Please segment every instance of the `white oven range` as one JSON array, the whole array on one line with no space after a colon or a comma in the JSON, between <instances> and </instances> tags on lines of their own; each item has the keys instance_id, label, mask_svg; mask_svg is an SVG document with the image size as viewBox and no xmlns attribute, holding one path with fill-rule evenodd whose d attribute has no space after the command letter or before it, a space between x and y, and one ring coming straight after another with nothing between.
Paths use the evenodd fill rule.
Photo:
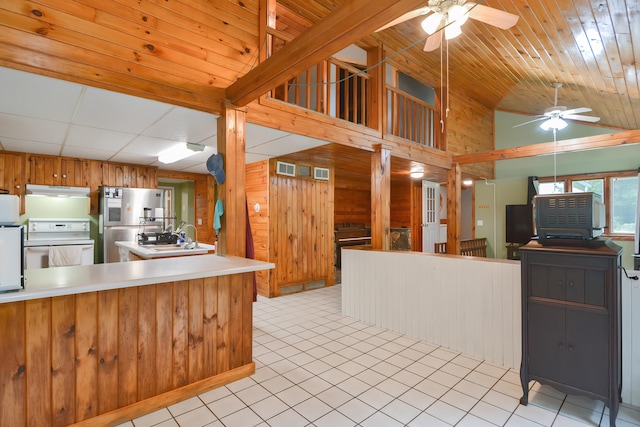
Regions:
<instances>
[{"instance_id":1,"label":"white oven range","mask_svg":"<svg viewBox=\"0 0 640 427\"><path fill-rule=\"evenodd\" d=\"M90 220L86 218L30 218L28 222L27 235L25 242L25 258L26 269L44 268L60 266L77 265L89 265L94 263L94 242L90 237Z\"/></svg>"}]
</instances>

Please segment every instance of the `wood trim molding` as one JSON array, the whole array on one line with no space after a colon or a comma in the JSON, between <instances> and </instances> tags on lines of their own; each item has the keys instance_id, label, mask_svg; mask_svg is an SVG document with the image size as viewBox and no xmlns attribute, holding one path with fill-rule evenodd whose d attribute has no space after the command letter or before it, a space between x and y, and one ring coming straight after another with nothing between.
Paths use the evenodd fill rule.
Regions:
<instances>
[{"instance_id":1,"label":"wood trim molding","mask_svg":"<svg viewBox=\"0 0 640 427\"><path fill-rule=\"evenodd\" d=\"M626 145L631 144L640 143L640 130L632 130L609 134L599 135L588 137L563 140L555 142L550 142L490 151L479 153L475 153L453 156L453 161L462 165L502 160L506 160L527 157L550 154L561 152L563 153L593 149L606 148Z\"/></svg>"},{"instance_id":2,"label":"wood trim molding","mask_svg":"<svg viewBox=\"0 0 640 427\"><path fill-rule=\"evenodd\" d=\"M74 427L93 427L109 425L116 425L130 420L197 395L214 388L217 388L251 375L255 372L255 362L250 363L223 373L150 398L133 404L71 425Z\"/></svg>"}]
</instances>

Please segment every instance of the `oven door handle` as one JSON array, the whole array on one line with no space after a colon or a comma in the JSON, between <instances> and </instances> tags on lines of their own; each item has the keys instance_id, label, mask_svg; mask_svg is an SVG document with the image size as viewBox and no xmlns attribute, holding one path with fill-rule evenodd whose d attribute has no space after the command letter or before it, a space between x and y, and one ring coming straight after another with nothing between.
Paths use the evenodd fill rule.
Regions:
<instances>
[{"instance_id":1,"label":"oven door handle","mask_svg":"<svg viewBox=\"0 0 640 427\"><path fill-rule=\"evenodd\" d=\"M73 245L53 245L35 246L31 246L25 247L26 250L32 252L48 252L51 247L69 247L67 246L79 247L83 249L91 249L95 246L93 245L77 245L71 244Z\"/></svg>"}]
</instances>

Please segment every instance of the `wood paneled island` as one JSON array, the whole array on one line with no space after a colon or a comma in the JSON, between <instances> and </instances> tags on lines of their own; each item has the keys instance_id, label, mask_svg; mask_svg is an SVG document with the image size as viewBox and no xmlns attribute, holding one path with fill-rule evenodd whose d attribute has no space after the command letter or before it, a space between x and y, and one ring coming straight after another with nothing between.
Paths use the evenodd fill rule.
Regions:
<instances>
[{"instance_id":1,"label":"wood paneled island","mask_svg":"<svg viewBox=\"0 0 640 427\"><path fill-rule=\"evenodd\" d=\"M0 357L0 426L115 425L209 389L251 375L256 368L252 360L252 329L253 271L275 268L273 264L241 258L212 255L198 255L177 258L32 270L27 270L25 290L0 295L0 333L3 345Z\"/></svg>"}]
</instances>

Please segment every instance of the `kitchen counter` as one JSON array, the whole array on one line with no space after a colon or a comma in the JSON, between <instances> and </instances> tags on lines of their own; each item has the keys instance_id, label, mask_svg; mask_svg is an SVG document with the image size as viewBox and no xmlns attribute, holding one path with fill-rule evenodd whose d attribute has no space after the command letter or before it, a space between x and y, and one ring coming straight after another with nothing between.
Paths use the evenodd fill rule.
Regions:
<instances>
[{"instance_id":1,"label":"kitchen counter","mask_svg":"<svg viewBox=\"0 0 640 427\"><path fill-rule=\"evenodd\" d=\"M248 376L255 372L252 351L253 320L252 315L254 271L273 269L275 264L237 257L212 255L197 255L130 262L26 270L26 289L0 295L0 335L3 341L3 350L0 354L0 384L4 385L1 403L12 410L0 411L0 426L54 425L59 426L113 426Z\"/></svg>"},{"instance_id":2,"label":"kitchen counter","mask_svg":"<svg viewBox=\"0 0 640 427\"><path fill-rule=\"evenodd\" d=\"M129 261L128 252L132 253L143 259L148 259L185 256L190 255L200 255L215 251L215 246L198 242L198 248L186 249L184 244L182 245L171 245L167 244L163 245L140 245L136 242L126 241L116 241L115 243L120 249L120 253L121 261Z\"/></svg>"},{"instance_id":3,"label":"kitchen counter","mask_svg":"<svg viewBox=\"0 0 640 427\"><path fill-rule=\"evenodd\" d=\"M275 264L238 257L224 257L216 255L198 255L200 256L179 257L167 259L147 260L143 262L101 264L40 269L29 269L25 271L25 289L12 292L0 293L0 304L10 302L115 289L167 282L188 280L200 278L235 274L275 268Z\"/></svg>"}]
</instances>

